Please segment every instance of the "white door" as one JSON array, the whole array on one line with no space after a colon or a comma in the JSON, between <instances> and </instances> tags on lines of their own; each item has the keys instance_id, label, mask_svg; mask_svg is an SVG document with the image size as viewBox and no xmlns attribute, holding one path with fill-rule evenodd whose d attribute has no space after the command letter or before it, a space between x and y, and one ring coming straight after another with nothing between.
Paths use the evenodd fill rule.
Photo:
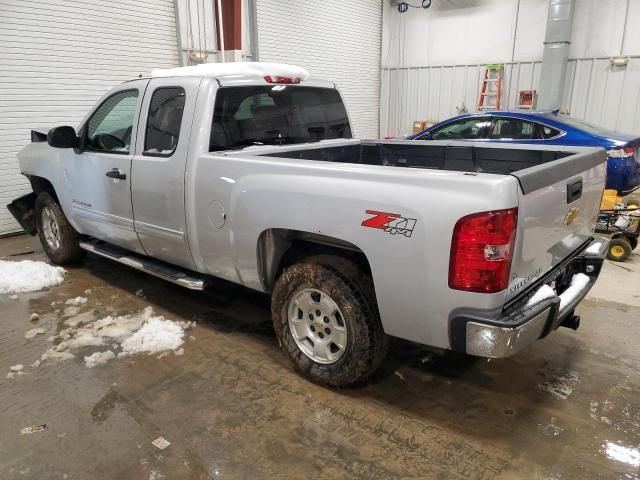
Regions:
<instances>
[{"instance_id":1,"label":"white door","mask_svg":"<svg viewBox=\"0 0 640 480\"><path fill-rule=\"evenodd\" d=\"M340 90L348 110L355 138L379 138L379 126L381 16L382 6L380 0L339 0L305 1L256 0L257 16L258 57L259 61L289 63L305 67L313 76L334 81Z\"/></svg>"},{"instance_id":2,"label":"white door","mask_svg":"<svg viewBox=\"0 0 640 480\"><path fill-rule=\"evenodd\" d=\"M76 126L108 89L140 75L146 76L154 68L178 67L178 58L174 9L174 0L53 0L0 0L0 235L20 230L19 226L5 207L12 200L31 191L28 181L20 173L16 155L30 140L30 129L46 132L51 128L60 125Z\"/></svg>"}]
</instances>

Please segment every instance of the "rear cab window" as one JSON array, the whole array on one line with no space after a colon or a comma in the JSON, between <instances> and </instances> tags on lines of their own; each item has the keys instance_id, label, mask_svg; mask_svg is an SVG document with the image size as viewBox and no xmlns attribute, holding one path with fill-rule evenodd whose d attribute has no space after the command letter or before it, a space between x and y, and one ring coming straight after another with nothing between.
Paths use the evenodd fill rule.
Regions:
<instances>
[{"instance_id":1,"label":"rear cab window","mask_svg":"<svg viewBox=\"0 0 640 480\"><path fill-rule=\"evenodd\" d=\"M327 139L352 138L352 134L345 106L337 90L328 88L281 85L261 86L222 87L217 90L210 140L209 151L216 151L242 148L254 145L280 145L315 142Z\"/></svg>"}]
</instances>

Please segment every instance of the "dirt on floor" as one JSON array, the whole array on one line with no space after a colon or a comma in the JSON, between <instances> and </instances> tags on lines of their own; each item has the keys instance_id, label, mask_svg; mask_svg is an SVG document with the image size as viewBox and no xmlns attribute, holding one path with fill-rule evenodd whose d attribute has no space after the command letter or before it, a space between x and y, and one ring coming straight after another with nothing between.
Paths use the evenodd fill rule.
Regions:
<instances>
[{"instance_id":1,"label":"dirt on floor","mask_svg":"<svg viewBox=\"0 0 640 480\"><path fill-rule=\"evenodd\" d=\"M366 385L341 391L314 385L293 372L276 343L270 320L269 297L219 281L207 293L195 293L91 255L78 267L68 268L64 283L43 292L0 296L0 478L5 479L274 479L407 479L508 479L515 478L560 479L606 478L635 479L640 478L640 351L636 345L640 330L640 253L622 265L607 263L600 283L578 309L583 323L577 332L562 328L509 360L492 361L442 354L402 341L394 341L384 366ZM170 320L198 322L186 331L182 355L135 355L113 359L89 369L82 358L104 348L87 346L75 352L75 358L36 362L74 320L141 313L147 306ZM0 240L0 258L7 260L46 260L36 240L25 235ZM66 300L84 296L88 300L69 310ZM22 375L5 378L17 364L23 365ZM24 335L37 327L45 330L28 339ZM47 424L29 434L20 429Z\"/></svg>"}]
</instances>

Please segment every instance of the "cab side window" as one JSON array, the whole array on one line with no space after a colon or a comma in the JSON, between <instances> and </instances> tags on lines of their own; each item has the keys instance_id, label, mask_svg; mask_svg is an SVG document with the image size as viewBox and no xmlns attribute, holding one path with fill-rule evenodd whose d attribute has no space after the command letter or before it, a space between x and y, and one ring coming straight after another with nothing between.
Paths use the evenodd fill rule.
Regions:
<instances>
[{"instance_id":1,"label":"cab side window","mask_svg":"<svg viewBox=\"0 0 640 480\"><path fill-rule=\"evenodd\" d=\"M147 123L143 155L156 156L170 156L175 150L178 143L185 102L185 92L183 88L179 87L162 87L155 90L151 99Z\"/></svg>"},{"instance_id":2,"label":"cab side window","mask_svg":"<svg viewBox=\"0 0 640 480\"><path fill-rule=\"evenodd\" d=\"M137 106L138 90L128 90L114 94L102 103L94 113L87 123L86 130L85 149L95 151L124 154L130 152L132 128Z\"/></svg>"}]
</instances>

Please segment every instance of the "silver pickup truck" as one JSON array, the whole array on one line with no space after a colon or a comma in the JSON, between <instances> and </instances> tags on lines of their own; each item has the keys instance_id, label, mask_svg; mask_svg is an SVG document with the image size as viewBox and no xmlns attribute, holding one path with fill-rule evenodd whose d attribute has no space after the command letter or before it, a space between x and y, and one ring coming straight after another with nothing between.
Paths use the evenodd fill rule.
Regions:
<instances>
[{"instance_id":1,"label":"silver pickup truck","mask_svg":"<svg viewBox=\"0 0 640 480\"><path fill-rule=\"evenodd\" d=\"M27 232L38 235L49 258L59 264L78 261L85 250L192 289L204 289L212 276L271 294L273 322L278 341L297 369L316 382L337 386L349 385L370 375L383 361L389 335L436 347L482 357L508 357L562 325L576 329L580 318L573 311L597 279L607 242L592 237L605 181L606 155L602 149L437 142L353 140L347 112L334 83L290 75L291 69L245 63L244 68L204 66L156 72L148 78L135 79L110 90L76 129L62 125L44 134L32 131L32 142L19 155L21 172L29 178L34 192L10 203L9 209Z\"/></svg>"}]
</instances>

